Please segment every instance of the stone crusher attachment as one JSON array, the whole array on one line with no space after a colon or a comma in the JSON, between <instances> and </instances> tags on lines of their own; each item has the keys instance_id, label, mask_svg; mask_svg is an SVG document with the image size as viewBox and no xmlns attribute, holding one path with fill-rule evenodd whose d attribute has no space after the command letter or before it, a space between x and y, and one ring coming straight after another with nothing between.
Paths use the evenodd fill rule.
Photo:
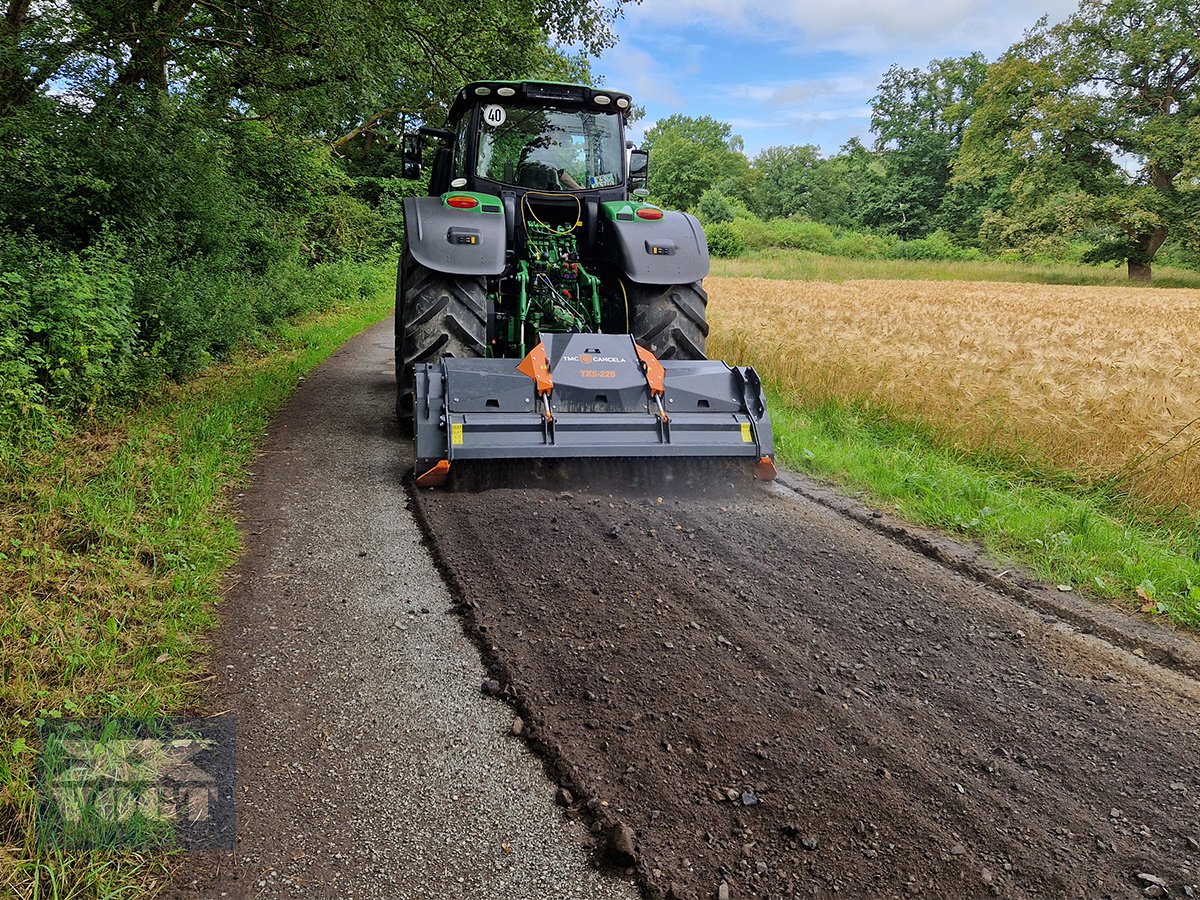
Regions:
<instances>
[{"instance_id":1,"label":"stone crusher attachment","mask_svg":"<svg viewBox=\"0 0 1200 900\"><path fill-rule=\"evenodd\" d=\"M456 461L510 459L633 458L723 458L742 461L761 479L775 478L773 435L760 379L753 369L710 360L659 360L627 334L543 333L540 342L523 360L449 357L416 366L414 427L417 486L436 487L446 482Z\"/></svg>"}]
</instances>

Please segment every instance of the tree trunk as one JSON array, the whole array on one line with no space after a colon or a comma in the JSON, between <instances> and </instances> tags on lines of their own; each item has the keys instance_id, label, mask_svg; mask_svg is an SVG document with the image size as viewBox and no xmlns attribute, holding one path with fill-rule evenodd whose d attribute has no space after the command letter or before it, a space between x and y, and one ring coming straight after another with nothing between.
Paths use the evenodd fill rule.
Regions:
<instances>
[{"instance_id":1,"label":"tree trunk","mask_svg":"<svg viewBox=\"0 0 1200 900\"><path fill-rule=\"evenodd\" d=\"M23 63L20 42L21 31L25 24L32 0L9 0L5 13L0 19L0 117L5 116L29 100L32 94L26 67Z\"/></svg>"},{"instance_id":2,"label":"tree trunk","mask_svg":"<svg viewBox=\"0 0 1200 900\"><path fill-rule=\"evenodd\" d=\"M1130 281L1148 282L1152 280L1151 264L1155 255L1165 241L1168 235L1168 230L1166 226L1157 226L1147 233L1139 236L1136 241L1139 251L1136 259L1131 257L1127 260L1128 266L1128 276Z\"/></svg>"},{"instance_id":3,"label":"tree trunk","mask_svg":"<svg viewBox=\"0 0 1200 900\"><path fill-rule=\"evenodd\" d=\"M128 42L129 58L115 80L114 87L131 86L142 86L156 89L165 94L168 87L167 66L171 58L170 45L194 4L194 0L154 0L153 5L142 11L134 23L134 37Z\"/></svg>"}]
</instances>

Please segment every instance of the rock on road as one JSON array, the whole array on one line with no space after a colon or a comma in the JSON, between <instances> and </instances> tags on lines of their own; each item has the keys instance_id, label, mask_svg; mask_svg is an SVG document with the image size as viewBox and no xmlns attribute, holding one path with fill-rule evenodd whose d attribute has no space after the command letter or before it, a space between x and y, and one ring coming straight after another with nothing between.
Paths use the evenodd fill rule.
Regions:
<instances>
[{"instance_id":1,"label":"rock on road","mask_svg":"<svg viewBox=\"0 0 1200 900\"><path fill-rule=\"evenodd\" d=\"M238 711L241 852L232 868L198 870L192 890L211 897L232 886L247 896L456 896L519 897L628 896L629 886L588 868L580 830L551 806L553 794L635 861L639 881L651 897L1200 897L1200 686L1184 665L1168 669L1126 649L1168 633L1108 612L1102 629L989 588L784 487L761 487L722 496L657 498L588 488L420 492L414 500L447 582L439 581L404 502L400 476L412 457L390 425L390 324L358 337L307 382L276 425L245 507L248 551L226 606L215 665L214 707ZM512 711L479 695L482 664L462 635L464 621L501 688L515 695L526 734L545 756L554 785L509 734Z\"/></svg>"}]
</instances>

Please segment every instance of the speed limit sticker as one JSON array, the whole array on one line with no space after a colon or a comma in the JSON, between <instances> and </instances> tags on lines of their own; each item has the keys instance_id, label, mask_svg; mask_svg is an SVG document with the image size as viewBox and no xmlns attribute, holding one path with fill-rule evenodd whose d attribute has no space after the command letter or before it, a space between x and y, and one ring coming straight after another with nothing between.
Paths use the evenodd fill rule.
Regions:
<instances>
[{"instance_id":1,"label":"speed limit sticker","mask_svg":"<svg viewBox=\"0 0 1200 900\"><path fill-rule=\"evenodd\" d=\"M503 124L506 120L506 111L503 106L495 104L490 104L483 107L483 118L485 123L492 127L497 127Z\"/></svg>"}]
</instances>

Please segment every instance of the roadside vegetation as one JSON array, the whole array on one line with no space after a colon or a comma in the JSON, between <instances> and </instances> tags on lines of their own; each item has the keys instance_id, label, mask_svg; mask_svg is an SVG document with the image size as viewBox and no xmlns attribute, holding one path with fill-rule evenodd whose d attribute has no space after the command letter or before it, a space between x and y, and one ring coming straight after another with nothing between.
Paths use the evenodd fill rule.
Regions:
<instances>
[{"instance_id":1,"label":"roadside vegetation","mask_svg":"<svg viewBox=\"0 0 1200 900\"><path fill-rule=\"evenodd\" d=\"M378 266L343 266L327 276L333 291L328 311L294 324L283 322L226 361L185 382L164 387L159 397L127 413L102 417L72 435L9 464L4 473L0 525L0 589L6 601L0 623L0 815L0 895L23 897L111 897L161 882L168 862L158 854L135 850L58 851L40 846L35 828L34 772L38 725L74 717L153 717L185 711L204 685L205 635L214 625L222 575L238 551L233 489L243 481L271 414L285 402L302 376L351 336L389 314L393 297L388 270Z\"/></svg>"},{"instance_id":2,"label":"roadside vegetation","mask_svg":"<svg viewBox=\"0 0 1200 900\"><path fill-rule=\"evenodd\" d=\"M773 387L776 403L772 411L784 462L861 491L911 520L975 538L1003 558L1020 561L1050 581L1107 598L1124 598L1142 610L1200 629L1200 412L1200 291L926 281L809 282L715 277L709 279L712 354L755 365ZM907 263L919 275L925 264Z\"/></svg>"}]
</instances>

